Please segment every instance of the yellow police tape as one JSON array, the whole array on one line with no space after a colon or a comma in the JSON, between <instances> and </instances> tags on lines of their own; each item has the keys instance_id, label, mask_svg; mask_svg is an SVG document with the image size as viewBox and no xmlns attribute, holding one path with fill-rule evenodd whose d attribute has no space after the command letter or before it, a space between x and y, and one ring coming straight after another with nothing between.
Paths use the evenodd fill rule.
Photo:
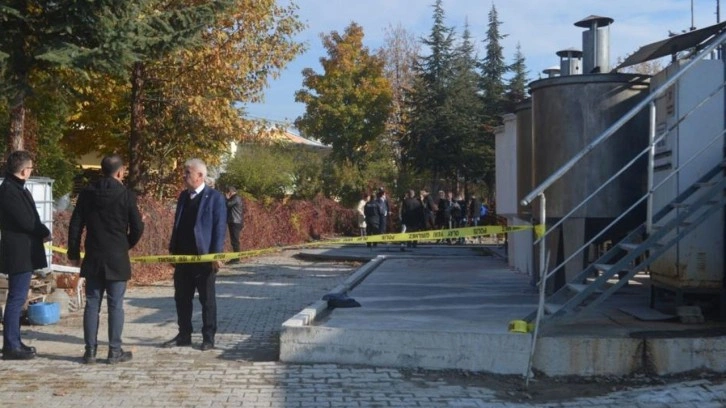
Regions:
<instances>
[{"instance_id":1,"label":"yellow police tape","mask_svg":"<svg viewBox=\"0 0 726 408\"><path fill-rule=\"evenodd\" d=\"M439 240L475 237L479 236L524 231L533 229L538 236L544 233L544 226L522 225L524 226L487 226L467 227L443 230L437 230L353 237L346 237L323 241L262 249L237 252L222 253L199 255L156 255L131 257L131 262L140 263L196 263L229 260L255 256L287 249L303 247L358 243L384 243L414 241ZM50 245L51 250L62 253L66 253L68 249Z\"/></svg>"}]
</instances>

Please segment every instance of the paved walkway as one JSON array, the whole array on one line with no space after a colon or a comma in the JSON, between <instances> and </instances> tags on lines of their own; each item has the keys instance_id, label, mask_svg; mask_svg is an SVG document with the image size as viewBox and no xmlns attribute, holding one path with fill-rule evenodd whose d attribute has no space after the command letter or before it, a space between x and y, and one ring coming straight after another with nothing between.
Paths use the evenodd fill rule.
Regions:
<instances>
[{"instance_id":1,"label":"paved walkway","mask_svg":"<svg viewBox=\"0 0 726 408\"><path fill-rule=\"evenodd\" d=\"M129 289L126 306L125 347L134 351L134 360L129 363L111 366L102 363L91 366L82 365L83 344L80 312L65 316L59 324L48 326L23 326L24 339L39 350L39 357L29 362L0 361L0 407L220 407L526 407L530 406L563 407L726 407L726 381L709 377L666 384L656 379L644 379L637 385L617 383L558 382L534 383L528 391L523 390L520 378L483 376L453 372L412 371L339 365L290 365L277 362L279 330L281 323L343 281L356 268L355 264L299 261L285 253L261 258L223 271L218 278L219 318L218 350L199 352L200 335L194 336L194 348L159 349L157 344L174 336L176 329L172 286L167 282L155 286ZM106 327L102 325L98 338L102 341L98 356L105 356ZM199 324L198 304L194 321Z\"/></svg>"}]
</instances>

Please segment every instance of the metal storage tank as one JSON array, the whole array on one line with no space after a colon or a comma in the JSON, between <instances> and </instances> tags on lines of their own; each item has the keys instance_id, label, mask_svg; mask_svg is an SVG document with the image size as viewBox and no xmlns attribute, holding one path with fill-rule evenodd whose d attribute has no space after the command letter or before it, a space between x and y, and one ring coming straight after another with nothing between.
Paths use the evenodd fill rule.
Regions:
<instances>
[{"instance_id":1,"label":"metal storage tank","mask_svg":"<svg viewBox=\"0 0 726 408\"><path fill-rule=\"evenodd\" d=\"M535 186L540 184L648 95L649 76L630 74L596 74L592 75L576 75L544 79L531 83L534 168L533 181ZM547 199L547 223L551 225L571 211L646 147L648 142L648 109L639 113L606 141L599 145L545 192ZM550 267L559 264L573 254L615 218L619 216L646 192L647 184L647 157L643 156L641 160L608 185L549 236L547 246L551 254ZM604 234L595 244L599 244L609 240L617 240L645 219L645 204ZM588 261L586 251L572 258L563 269L554 276L554 290L560 288L582 270Z\"/></svg>"},{"instance_id":2,"label":"metal storage tank","mask_svg":"<svg viewBox=\"0 0 726 408\"><path fill-rule=\"evenodd\" d=\"M535 130L533 146L535 166L533 184L538 185L553 173L644 98L648 93L649 76L633 74L599 74L555 77L535 81L530 84L532 95L532 125ZM648 110L643 110L605 142L591 152L547 191L547 217L560 218L566 214L646 147L648 138ZM644 158L641 164L633 167L604 189L600 194L600 199L592 200L575 214L576 217L612 218L618 216L646 191L646 163Z\"/></svg>"},{"instance_id":3,"label":"metal storage tank","mask_svg":"<svg viewBox=\"0 0 726 408\"><path fill-rule=\"evenodd\" d=\"M516 155L517 171L517 199L518 203L517 212L518 216L523 219L528 219L531 215L531 210L530 206L523 206L518 202L533 190L534 186L533 181L534 164L533 147L532 116L531 99L527 99L515 106L516 124L516 147L517 151Z\"/></svg>"}]
</instances>

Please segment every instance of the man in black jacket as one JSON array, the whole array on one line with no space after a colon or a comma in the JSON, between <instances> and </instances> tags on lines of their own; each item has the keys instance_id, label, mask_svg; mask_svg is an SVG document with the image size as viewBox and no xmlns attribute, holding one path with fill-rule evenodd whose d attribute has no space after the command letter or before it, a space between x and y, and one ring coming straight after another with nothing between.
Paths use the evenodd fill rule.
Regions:
<instances>
[{"instance_id":1,"label":"man in black jacket","mask_svg":"<svg viewBox=\"0 0 726 408\"><path fill-rule=\"evenodd\" d=\"M243 202L235 187L231 186L227 188L226 197L227 217L227 221L231 244L233 252L240 252L240 234L244 224L243 214L244 210ZM227 263L230 264L239 263L239 259L232 259Z\"/></svg>"},{"instance_id":2,"label":"man in black jacket","mask_svg":"<svg viewBox=\"0 0 726 408\"><path fill-rule=\"evenodd\" d=\"M0 270L8 276L8 291L3 320L3 360L25 360L35 358L36 348L27 346L21 340L20 328L21 312L27 298L33 270L48 267L43 241L50 239L50 231L41 221L32 195L25 187L25 183L29 178L33 169L33 159L27 151L18 150L11 153L7 158L5 179L0 186Z\"/></svg>"},{"instance_id":3,"label":"man in black jacket","mask_svg":"<svg viewBox=\"0 0 726 408\"><path fill-rule=\"evenodd\" d=\"M401 217L403 225L406 227L406 232L416 232L422 230L425 224L425 216L423 204L415 195L414 190L409 190L407 193L405 198L402 203L401 210ZM406 247L416 247L418 242L414 240L406 243Z\"/></svg>"},{"instance_id":4,"label":"man in black jacket","mask_svg":"<svg viewBox=\"0 0 726 408\"><path fill-rule=\"evenodd\" d=\"M86 364L95 363L96 358L99 317L102 299L105 291L107 296L108 314L108 334L109 340L108 363L113 364L132 360L132 352L123 351L121 339L124 321L123 301L127 283L131 276L131 267L128 251L137 244L142 235L144 227L138 208L135 194L122 185L125 169L122 159L117 155L103 157L101 168L104 178L85 188L80 194L70 221L68 241L68 257L72 264L81 266L81 276L86 278L86 303L84 313L84 330L85 352L83 360ZM81 265L80 260L80 241L84 227L86 231L85 248L86 253Z\"/></svg>"}]
</instances>

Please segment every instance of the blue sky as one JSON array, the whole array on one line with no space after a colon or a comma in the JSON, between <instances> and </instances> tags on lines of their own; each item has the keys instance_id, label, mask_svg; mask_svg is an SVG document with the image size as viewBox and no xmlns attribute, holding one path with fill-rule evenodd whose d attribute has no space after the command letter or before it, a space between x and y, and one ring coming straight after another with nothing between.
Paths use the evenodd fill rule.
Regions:
<instances>
[{"instance_id":1,"label":"blue sky","mask_svg":"<svg viewBox=\"0 0 726 408\"><path fill-rule=\"evenodd\" d=\"M494 3L501 22L500 33L508 35L502 42L507 62L511 62L518 42L525 57L530 79L537 79L542 70L560 63L555 51L573 47L582 49L582 28L575 27L574 23L590 15L612 17L616 21L610 26L611 66L619 58L633 52L643 45L666 38L669 31L680 32L691 27L691 0L443 0L447 25L454 27L459 35L467 19L480 56L484 54L484 40L488 22L488 13ZM322 74L319 59L327 55L321 44L320 33L341 32L353 21L362 26L365 33L364 44L372 51L382 47L386 27L400 24L418 37L427 37L433 24L432 13L433 0L296 0L301 19L308 27L296 37L307 45L307 51L292 61L278 79L272 81L265 93L265 103L245 106L248 117L289 123L304 113L305 105L294 102L294 92L302 88L302 69L309 67ZM696 28L702 28L716 23L716 7L718 0L693 0L693 20ZM726 10L721 10L721 20L726 19Z\"/></svg>"}]
</instances>

